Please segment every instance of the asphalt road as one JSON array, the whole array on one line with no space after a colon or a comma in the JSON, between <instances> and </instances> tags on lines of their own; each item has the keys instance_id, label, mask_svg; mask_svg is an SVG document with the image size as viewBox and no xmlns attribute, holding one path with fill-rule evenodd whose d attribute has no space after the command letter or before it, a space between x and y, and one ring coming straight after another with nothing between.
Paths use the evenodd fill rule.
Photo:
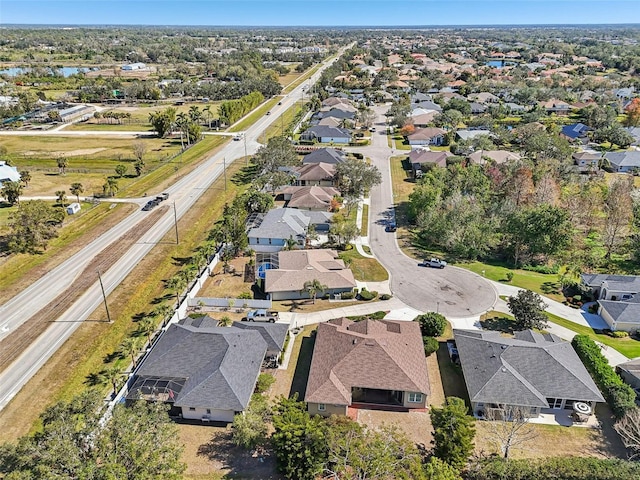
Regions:
<instances>
[{"instance_id":1,"label":"asphalt road","mask_svg":"<svg viewBox=\"0 0 640 480\"><path fill-rule=\"evenodd\" d=\"M53 300L73 282L95 255L102 251L145 218L146 212L138 210L98 238L0 307L0 340L8 335L26 320ZM313 76L284 97L280 105L273 108L270 115L260 119L247 130L243 141L231 141L220 151L165 190L171 195L166 203L174 205L178 219L186 212L223 172L225 165L236 159L255 152L260 145L257 140L261 132L297 101L301 100L305 89L317 80L322 70L333 62L333 58L328 60ZM96 274L96 282L79 299L6 369L0 373L0 410L6 406L22 387L89 316L103 302ZM174 228L174 213L172 208L151 228L142 236L140 240L107 271L101 274L107 295L130 273L137 264L170 229ZM100 132L90 132L99 137Z\"/></svg>"},{"instance_id":2,"label":"asphalt road","mask_svg":"<svg viewBox=\"0 0 640 480\"><path fill-rule=\"evenodd\" d=\"M390 286L393 293L406 304L420 311L436 311L450 317L467 317L480 314L490 310L497 300L497 294L493 286L482 277L464 269L448 266L442 270L418 266L418 262L404 254L398 246L395 233L385 232L385 227L389 219L395 218L395 213L389 162L389 158L393 153L387 142L386 127L383 115L388 106L375 107L377 117L375 126L377 131L372 134L372 145L359 150L371 159L372 164L378 167L382 175L382 183L372 189L369 212L369 243L373 253L390 273Z\"/></svg>"}]
</instances>

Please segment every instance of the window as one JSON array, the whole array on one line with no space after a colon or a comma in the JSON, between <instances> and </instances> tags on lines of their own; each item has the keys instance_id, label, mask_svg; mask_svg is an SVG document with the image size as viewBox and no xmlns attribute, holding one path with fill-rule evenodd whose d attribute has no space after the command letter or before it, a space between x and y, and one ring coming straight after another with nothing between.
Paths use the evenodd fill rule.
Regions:
<instances>
[{"instance_id":1,"label":"window","mask_svg":"<svg viewBox=\"0 0 640 480\"><path fill-rule=\"evenodd\" d=\"M422 403L423 399L423 394L418 392L409 392L408 395L408 402L411 403Z\"/></svg>"},{"instance_id":2,"label":"window","mask_svg":"<svg viewBox=\"0 0 640 480\"><path fill-rule=\"evenodd\" d=\"M207 407L206 412L207 414L211 414L211 409L208 409Z\"/></svg>"},{"instance_id":3,"label":"window","mask_svg":"<svg viewBox=\"0 0 640 480\"><path fill-rule=\"evenodd\" d=\"M326 405L324 404L318 404L318 411L325 411L326 409Z\"/></svg>"},{"instance_id":4,"label":"window","mask_svg":"<svg viewBox=\"0 0 640 480\"><path fill-rule=\"evenodd\" d=\"M194 407L189 407L189 411L194 411L197 409Z\"/></svg>"}]
</instances>

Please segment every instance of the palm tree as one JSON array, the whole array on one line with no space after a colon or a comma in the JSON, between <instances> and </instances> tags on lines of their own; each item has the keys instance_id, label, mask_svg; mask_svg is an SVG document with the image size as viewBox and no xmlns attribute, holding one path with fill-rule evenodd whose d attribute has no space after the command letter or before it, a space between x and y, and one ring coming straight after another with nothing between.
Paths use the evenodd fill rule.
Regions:
<instances>
[{"instance_id":1,"label":"palm tree","mask_svg":"<svg viewBox=\"0 0 640 480\"><path fill-rule=\"evenodd\" d=\"M59 169L59 173L64 176L66 172L66 168L68 165L68 161L65 157L61 157L57 159L57 165Z\"/></svg>"},{"instance_id":2,"label":"palm tree","mask_svg":"<svg viewBox=\"0 0 640 480\"><path fill-rule=\"evenodd\" d=\"M327 285L322 284L318 279L314 279L304 283L302 292L307 292L313 300L313 304L315 304L316 297L318 292L324 292L328 288Z\"/></svg>"},{"instance_id":3,"label":"palm tree","mask_svg":"<svg viewBox=\"0 0 640 480\"><path fill-rule=\"evenodd\" d=\"M134 370L136 366L136 356L140 349L140 339L136 337L126 337L120 345L120 351L125 355L130 357L132 362Z\"/></svg>"},{"instance_id":4,"label":"palm tree","mask_svg":"<svg viewBox=\"0 0 640 480\"><path fill-rule=\"evenodd\" d=\"M227 327L231 325L232 323L232 321L230 317L226 315L225 315L218 321L218 325L223 327Z\"/></svg>"},{"instance_id":5,"label":"palm tree","mask_svg":"<svg viewBox=\"0 0 640 480\"><path fill-rule=\"evenodd\" d=\"M117 394L118 388L118 381L122 375L120 368L114 364L103 371L102 374L103 377L106 381L110 382L113 388L113 392L114 398Z\"/></svg>"},{"instance_id":6,"label":"palm tree","mask_svg":"<svg viewBox=\"0 0 640 480\"><path fill-rule=\"evenodd\" d=\"M63 208L65 206L66 196L66 191L64 190L60 190L55 192L55 195L56 193L58 203L62 205Z\"/></svg>"},{"instance_id":7,"label":"palm tree","mask_svg":"<svg viewBox=\"0 0 640 480\"><path fill-rule=\"evenodd\" d=\"M25 187L28 186L28 185L31 180L31 175L29 171L25 170L24 170L20 172L20 181L23 183Z\"/></svg>"},{"instance_id":8,"label":"palm tree","mask_svg":"<svg viewBox=\"0 0 640 480\"><path fill-rule=\"evenodd\" d=\"M188 115L192 122L197 123L200 119L202 115L202 113L196 105L192 105L189 110Z\"/></svg>"},{"instance_id":9,"label":"palm tree","mask_svg":"<svg viewBox=\"0 0 640 480\"><path fill-rule=\"evenodd\" d=\"M118 191L119 190L118 183L117 179L114 177L107 177L106 182L103 186L103 190L104 194L110 196L114 196Z\"/></svg>"},{"instance_id":10,"label":"palm tree","mask_svg":"<svg viewBox=\"0 0 640 480\"><path fill-rule=\"evenodd\" d=\"M77 200L78 204L79 202L79 195L84 192L84 191L83 187L81 183L76 182L71 184L70 189L70 193L76 196Z\"/></svg>"},{"instance_id":11,"label":"palm tree","mask_svg":"<svg viewBox=\"0 0 640 480\"><path fill-rule=\"evenodd\" d=\"M175 125L180 129L181 137L181 147L184 151L184 141L183 139L186 132L186 130L188 123L188 119L187 115L183 112L181 112L176 115ZM187 134L187 141L189 140Z\"/></svg>"},{"instance_id":12,"label":"palm tree","mask_svg":"<svg viewBox=\"0 0 640 480\"><path fill-rule=\"evenodd\" d=\"M147 336L149 346L151 346L152 340L152 335L155 331L157 327L154 317L149 315L145 315L139 320L138 324L140 332Z\"/></svg>"},{"instance_id":13,"label":"palm tree","mask_svg":"<svg viewBox=\"0 0 640 480\"><path fill-rule=\"evenodd\" d=\"M285 242L285 246L284 244L283 250L288 250L286 251L293 250L297 245L297 241L290 236Z\"/></svg>"},{"instance_id":14,"label":"palm tree","mask_svg":"<svg viewBox=\"0 0 640 480\"><path fill-rule=\"evenodd\" d=\"M207 121L208 127L210 130L211 128L211 107L212 106L208 105L204 108L203 109L203 115L204 113Z\"/></svg>"},{"instance_id":15,"label":"palm tree","mask_svg":"<svg viewBox=\"0 0 640 480\"><path fill-rule=\"evenodd\" d=\"M155 316L160 316L162 320L162 325L165 326L168 318L173 315L175 309L168 305L164 304L155 308L152 313Z\"/></svg>"},{"instance_id":16,"label":"palm tree","mask_svg":"<svg viewBox=\"0 0 640 480\"><path fill-rule=\"evenodd\" d=\"M179 273L168 279L166 283L167 288L175 292L178 305L180 304L180 294L188 284L188 282L186 278Z\"/></svg>"}]
</instances>

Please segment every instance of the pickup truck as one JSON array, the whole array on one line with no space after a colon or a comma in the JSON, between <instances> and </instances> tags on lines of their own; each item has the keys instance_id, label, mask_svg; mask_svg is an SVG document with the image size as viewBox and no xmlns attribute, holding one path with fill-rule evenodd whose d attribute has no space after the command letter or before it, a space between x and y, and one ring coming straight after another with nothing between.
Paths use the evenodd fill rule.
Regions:
<instances>
[{"instance_id":1,"label":"pickup truck","mask_svg":"<svg viewBox=\"0 0 640 480\"><path fill-rule=\"evenodd\" d=\"M430 259L426 259L421 263L418 265L422 266L442 269L443 268L447 265L447 261L441 260L437 258L432 258Z\"/></svg>"},{"instance_id":2,"label":"pickup truck","mask_svg":"<svg viewBox=\"0 0 640 480\"><path fill-rule=\"evenodd\" d=\"M242 321L253 321L253 322L257 321L275 323L279 317L278 312L274 311L269 311L264 309L255 310L249 311L246 317L242 318Z\"/></svg>"}]
</instances>

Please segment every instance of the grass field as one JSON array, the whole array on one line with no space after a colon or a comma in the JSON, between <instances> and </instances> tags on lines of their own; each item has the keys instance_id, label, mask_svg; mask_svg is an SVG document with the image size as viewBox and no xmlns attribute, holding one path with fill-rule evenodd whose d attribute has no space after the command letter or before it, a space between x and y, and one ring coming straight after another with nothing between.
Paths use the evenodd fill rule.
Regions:
<instances>
[{"instance_id":1,"label":"grass field","mask_svg":"<svg viewBox=\"0 0 640 480\"><path fill-rule=\"evenodd\" d=\"M301 110L303 106L299 103L297 101L294 105L281 114L279 118L266 129L260 136L260 138L266 138L267 140L273 137L283 135L294 118Z\"/></svg>"}]
</instances>

